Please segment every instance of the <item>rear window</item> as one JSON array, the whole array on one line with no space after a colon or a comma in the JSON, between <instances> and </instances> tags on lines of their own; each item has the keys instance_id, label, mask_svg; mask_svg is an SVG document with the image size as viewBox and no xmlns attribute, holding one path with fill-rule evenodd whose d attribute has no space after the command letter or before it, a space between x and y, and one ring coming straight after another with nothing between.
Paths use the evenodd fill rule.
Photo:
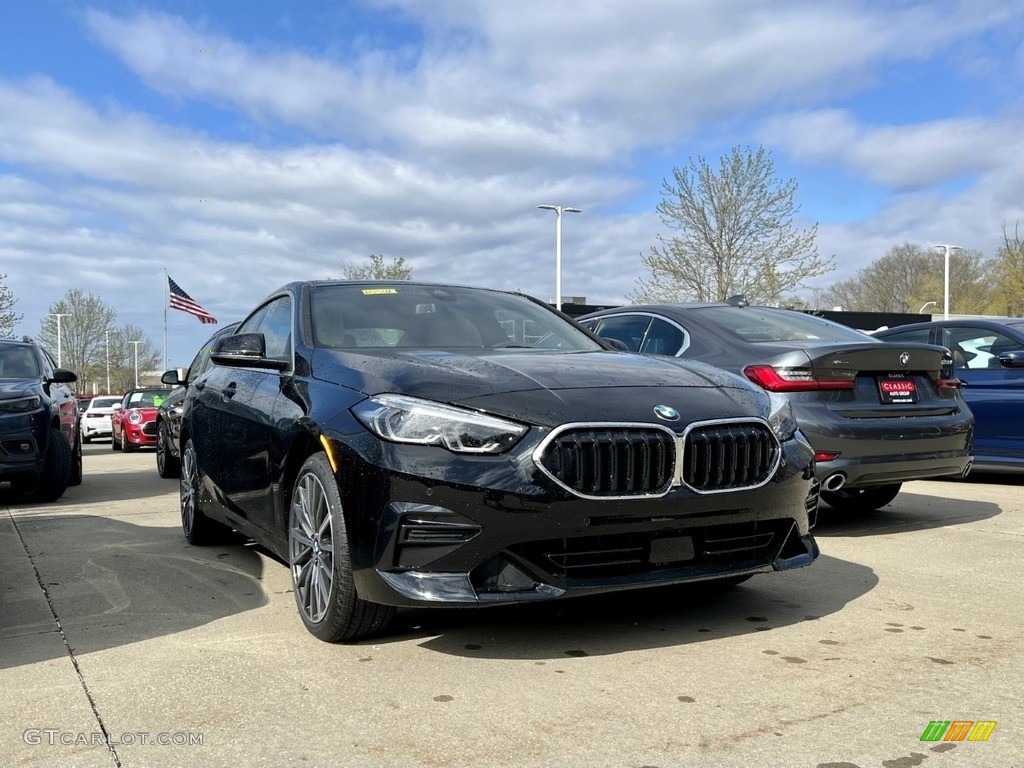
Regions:
<instances>
[{"instance_id":1,"label":"rear window","mask_svg":"<svg viewBox=\"0 0 1024 768\"><path fill-rule=\"evenodd\" d=\"M89 403L89 408L109 408L118 403L121 402L121 398L114 397L110 398L95 398Z\"/></svg>"},{"instance_id":2,"label":"rear window","mask_svg":"<svg viewBox=\"0 0 1024 768\"><path fill-rule=\"evenodd\" d=\"M801 341L822 342L861 342L870 341L881 343L878 339L845 326L796 311L757 307L714 306L698 309L704 318L748 343L763 343Z\"/></svg>"}]
</instances>

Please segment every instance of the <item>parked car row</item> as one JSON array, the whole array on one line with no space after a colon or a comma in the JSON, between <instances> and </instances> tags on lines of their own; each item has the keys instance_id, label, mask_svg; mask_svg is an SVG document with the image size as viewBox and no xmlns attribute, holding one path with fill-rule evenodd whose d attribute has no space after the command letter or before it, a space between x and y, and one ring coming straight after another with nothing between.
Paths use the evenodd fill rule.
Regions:
<instances>
[{"instance_id":1,"label":"parked car row","mask_svg":"<svg viewBox=\"0 0 1024 768\"><path fill-rule=\"evenodd\" d=\"M724 303L622 307L585 316L577 323L525 295L458 286L408 282L322 281L291 283L274 292L243 320L218 330L188 367L164 373L165 389L134 389L116 403L90 403L81 421L90 440L106 406L113 450L153 446L160 477L178 477L183 535L195 545L229 541L234 530L256 540L288 564L299 614L310 633L326 641L351 641L383 630L400 606L494 605L686 582L731 586L760 573L809 566L819 554L812 533L820 498L840 510L873 510L891 502L907 479L966 475L974 462L987 468L1012 469L1022 456L1019 404L1024 355L1024 320L987 326L922 324L870 335L803 313L749 305L739 297Z\"/></svg>"}]
</instances>

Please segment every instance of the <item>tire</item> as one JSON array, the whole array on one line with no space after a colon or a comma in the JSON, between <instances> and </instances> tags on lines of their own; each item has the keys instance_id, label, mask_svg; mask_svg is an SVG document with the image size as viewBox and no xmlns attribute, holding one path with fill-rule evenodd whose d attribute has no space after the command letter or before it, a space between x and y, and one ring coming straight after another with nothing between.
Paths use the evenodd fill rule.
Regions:
<instances>
[{"instance_id":1,"label":"tire","mask_svg":"<svg viewBox=\"0 0 1024 768\"><path fill-rule=\"evenodd\" d=\"M352 573L347 534L338 487L325 454L317 453L309 457L300 469L293 488L288 518L288 537L289 561L295 598L300 616L308 631L319 639L328 642L350 642L381 632L394 619L394 607L366 602L356 595Z\"/></svg>"},{"instance_id":2,"label":"tire","mask_svg":"<svg viewBox=\"0 0 1024 768\"><path fill-rule=\"evenodd\" d=\"M230 538L231 528L206 516L200 509L200 495L202 491L202 476L194 446L191 439L186 442L183 452L179 486L182 527L185 539L192 545L201 546L222 543Z\"/></svg>"},{"instance_id":3,"label":"tire","mask_svg":"<svg viewBox=\"0 0 1024 768\"><path fill-rule=\"evenodd\" d=\"M85 444L90 444L92 440L91 436L89 435L83 434L82 437L82 442Z\"/></svg>"},{"instance_id":4,"label":"tire","mask_svg":"<svg viewBox=\"0 0 1024 768\"><path fill-rule=\"evenodd\" d=\"M820 491L820 498L837 511L848 512L864 512L877 510L893 501L901 489L901 483L862 488L842 489L835 491Z\"/></svg>"},{"instance_id":5,"label":"tire","mask_svg":"<svg viewBox=\"0 0 1024 768\"><path fill-rule=\"evenodd\" d=\"M128 441L126 430L122 430L121 443L120 450L123 452L128 453L132 452L136 450L136 446Z\"/></svg>"},{"instance_id":6,"label":"tire","mask_svg":"<svg viewBox=\"0 0 1024 768\"><path fill-rule=\"evenodd\" d=\"M76 437L74 448L72 451L72 458L70 475L68 484L71 486L77 486L81 485L83 478L83 462L82 439L80 431Z\"/></svg>"},{"instance_id":7,"label":"tire","mask_svg":"<svg viewBox=\"0 0 1024 768\"><path fill-rule=\"evenodd\" d=\"M121 447L120 440L115 436L113 432L111 434L111 447L112 451L120 451Z\"/></svg>"},{"instance_id":8,"label":"tire","mask_svg":"<svg viewBox=\"0 0 1024 768\"><path fill-rule=\"evenodd\" d=\"M157 470L160 478L176 478L180 477L180 459L170 454L170 437L166 422L161 421L158 430L158 435L156 453Z\"/></svg>"},{"instance_id":9,"label":"tire","mask_svg":"<svg viewBox=\"0 0 1024 768\"><path fill-rule=\"evenodd\" d=\"M31 501L51 502L60 498L68 487L71 476L72 462L72 451L63 433L58 429L51 429L48 436L44 466L35 487L28 495Z\"/></svg>"}]
</instances>

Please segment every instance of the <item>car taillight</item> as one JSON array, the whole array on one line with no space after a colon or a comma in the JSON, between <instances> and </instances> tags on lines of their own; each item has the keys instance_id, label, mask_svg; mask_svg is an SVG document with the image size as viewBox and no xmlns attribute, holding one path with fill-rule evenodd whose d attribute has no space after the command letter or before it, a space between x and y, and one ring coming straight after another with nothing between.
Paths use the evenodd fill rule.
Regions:
<instances>
[{"instance_id":1,"label":"car taillight","mask_svg":"<svg viewBox=\"0 0 1024 768\"><path fill-rule=\"evenodd\" d=\"M820 390L832 390L853 389L854 384L852 371L849 378L816 378L812 371L806 368L788 368L784 367L776 368L766 365L755 365L744 368L744 374L752 381L768 391L775 392L790 392Z\"/></svg>"},{"instance_id":2,"label":"car taillight","mask_svg":"<svg viewBox=\"0 0 1024 768\"><path fill-rule=\"evenodd\" d=\"M936 381L936 383L938 388L959 389L962 383L958 378L943 378Z\"/></svg>"}]
</instances>

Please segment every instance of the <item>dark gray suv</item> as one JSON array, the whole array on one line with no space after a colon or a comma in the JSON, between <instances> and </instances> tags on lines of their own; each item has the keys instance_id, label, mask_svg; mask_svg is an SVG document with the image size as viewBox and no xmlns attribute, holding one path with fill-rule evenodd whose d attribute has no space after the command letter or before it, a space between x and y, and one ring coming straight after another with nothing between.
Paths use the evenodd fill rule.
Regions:
<instances>
[{"instance_id":1,"label":"dark gray suv","mask_svg":"<svg viewBox=\"0 0 1024 768\"><path fill-rule=\"evenodd\" d=\"M32 339L24 337L20 340L0 340L0 481L10 482L14 492L36 501L53 501L61 497L69 485L79 485L82 480L82 453L76 400L69 385L77 378L74 372L56 366L49 354Z\"/></svg>"}]
</instances>

